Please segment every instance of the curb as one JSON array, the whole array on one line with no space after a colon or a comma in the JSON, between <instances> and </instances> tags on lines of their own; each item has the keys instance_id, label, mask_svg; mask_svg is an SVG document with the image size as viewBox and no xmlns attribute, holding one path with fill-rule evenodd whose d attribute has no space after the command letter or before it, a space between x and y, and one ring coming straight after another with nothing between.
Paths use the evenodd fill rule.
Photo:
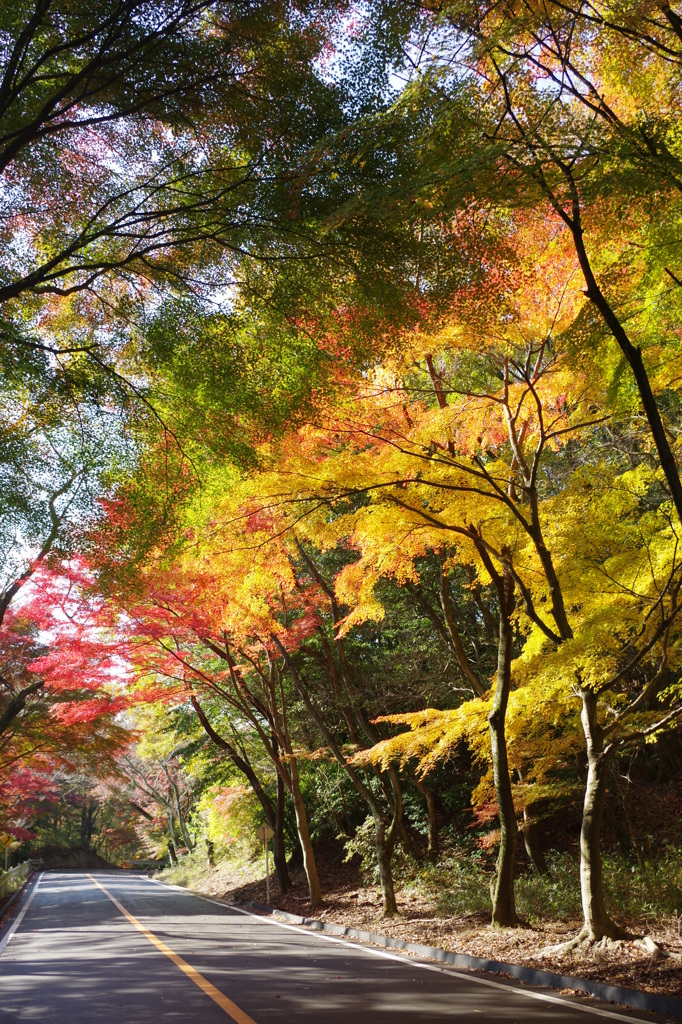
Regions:
<instances>
[{"instance_id":1,"label":"curb","mask_svg":"<svg viewBox=\"0 0 682 1024\"><path fill-rule=\"evenodd\" d=\"M302 925L312 930L353 939L387 948L411 953L446 964L499 975L506 975L536 987L558 989L571 989L578 993L586 993L605 1002L615 1003L630 1008L682 1019L682 999L620 987L508 963L471 956L411 942L401 939L307 918L253 902L245 902L237 904L260 913L280 917L291 923Z\"/></svg>"}]
</instances>

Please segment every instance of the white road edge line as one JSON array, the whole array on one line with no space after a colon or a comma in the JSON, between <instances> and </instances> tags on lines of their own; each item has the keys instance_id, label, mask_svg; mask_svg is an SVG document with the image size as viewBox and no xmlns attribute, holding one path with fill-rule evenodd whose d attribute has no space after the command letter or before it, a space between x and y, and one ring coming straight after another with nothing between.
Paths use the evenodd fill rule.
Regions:
<instances>
[{"instance_id":1,"label":"white road edge line","mask_svg":"<svg viewBox=\"0 0 682 1024\"><path fill-rule=\"evenodd\" d=\"M41 872L38 877L24 906L5 937L0 942L0 954L1 956L10 941L17 931L31 904L41 882L44 874Z\"/></svg>"},{"instance_id":2,"label":"white road edge line","mask_svg":"<svg viewBox=\"0 0 682 1024\"><path fill-rule=\"evenodd\" d=\"M647 1020L630 1015L589 1006L578 1002L573 1002L570 998L535 992L483 978L456 968L446 968L386 952L361 944L359 940L353 942L325 934L315 930L278 921L274 918L266 917L230 904L191 892L180 886L163 882L144 876L140 876L155 884L242 914L268 924L341 945L379 957L395 961L409 967L415 967L440 973L488 987L502 990L513 993L519 996L559 1005L590 1014L632 1024L651 1024L651 1019Z\"/></svg>"}]
</instances>

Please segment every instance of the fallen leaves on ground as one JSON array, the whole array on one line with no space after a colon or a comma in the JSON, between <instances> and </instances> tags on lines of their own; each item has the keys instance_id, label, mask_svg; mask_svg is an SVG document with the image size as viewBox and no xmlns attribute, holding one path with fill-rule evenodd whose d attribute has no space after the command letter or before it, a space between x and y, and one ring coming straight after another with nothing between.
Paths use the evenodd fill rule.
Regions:
<instances>
[{"instance_id":1,"label":"fallen leaves on ground","mask_svg":"<svg viewBox=\"0 0 682 1024\"><path fill-rule=\"evenodd\" d=\"M580 929L581 919L535 921L522 927L497 931L490 928L490 916L481 913L449 917L437 916L424 897L398 889L397 894L401 917L393 919L381 919L382 904L380 890L375 886L364 886L353 866L336 863L332 871L325 870L324 906L313 913L309 908L305 878L302 872L294 876L293 888L284 896L279 895L271 878L271 906L298 915L478 957L506 962L622 987L682 998L682 939L678 932L680 921L673 919L641 919L620 922L634 934L649 934L671 957L654 959L650 953L630 942L605 948L581 946L564 952L543 952L546 947L560 944L573 937ZM265 879L244 880L223 873L208 873L192 886L232 902L254 901L262 904L266 902Z\"/></svg>"}]
</instances>

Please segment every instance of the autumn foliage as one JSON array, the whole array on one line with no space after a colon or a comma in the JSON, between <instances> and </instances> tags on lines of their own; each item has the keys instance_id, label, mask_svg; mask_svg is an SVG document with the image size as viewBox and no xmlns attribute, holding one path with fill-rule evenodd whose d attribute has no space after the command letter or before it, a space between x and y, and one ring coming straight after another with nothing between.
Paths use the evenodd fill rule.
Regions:
<instances>
[{"instance_id":1,"label":"autumn foliage","mask_svg":"<svg viewBox=\"0 0 682 1024\"><path fill-rule=\"evenodd\" d=\"M69 136L57 113L26 137L24 157L3 149L14 205L6 225L32 240L24 260L8 251L0 302L7 413L0 430L11 498L0 528L4 550L0 599L0 808L3 829L27 845L59 832L113 856L254 855L234 823L268 821L281 892L299 856L314 909L325 899L315 842L336 837L373 866L387 917L400 914L394 879L402 857L439 859L442 843L474 842L486 858L494 926L519 924L514 882L520 871L547 872L557 814L574 822L584 921L576 941L592 943L628 937L609 910L603 875L603 836L626 764L678 777L682 687L680 406L682 306L679 108L680 18L668 4L559 3L406 5L375 2L349 20L344 4L252 5L242 20L219 20L212 4L178 8L188 47L167 86L128 107L125 75L90 89L74 71L62 112L111 109L101 126ZM41 189L47 133L55 137L56 199L45 216ZM156 70L178 41L161 8L149 60ZM232 75L197 74L229 52ZM131 71L127 49L115 66Z\"/></svg>"}]
</instances>

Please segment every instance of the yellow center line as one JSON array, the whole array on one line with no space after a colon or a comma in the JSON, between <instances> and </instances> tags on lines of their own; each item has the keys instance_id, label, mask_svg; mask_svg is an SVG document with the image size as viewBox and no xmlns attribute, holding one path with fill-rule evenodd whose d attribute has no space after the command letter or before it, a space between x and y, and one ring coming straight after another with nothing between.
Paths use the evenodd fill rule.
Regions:
<instances>
[{"instance_id":1,"label":"yellow center line","mask_svg":"<svg viewBox=\"0 0 682 1024\"><path fill-rule=\"evenodd\" d=\"M257 1024L254 1020L243 1011L182 958L151 932L139 921L102 885L92 876L88 874L90 881L106 895L126 919L160 951L165 955L228 1015L237 1024Z\"/></svg>"}]
</instances>

